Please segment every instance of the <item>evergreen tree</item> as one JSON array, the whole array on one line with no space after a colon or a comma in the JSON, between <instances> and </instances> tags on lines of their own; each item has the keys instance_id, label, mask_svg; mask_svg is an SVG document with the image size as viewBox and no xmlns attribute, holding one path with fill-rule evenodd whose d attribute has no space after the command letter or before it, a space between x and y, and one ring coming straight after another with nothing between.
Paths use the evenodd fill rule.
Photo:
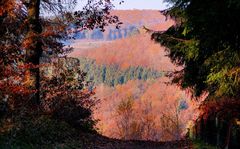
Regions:
<instances>
[{"instance_id":1,"label":"evergreen tree","mask_svg":"<svg viewBox=\"0 0 240 149\"><path fill-rule=\"evenodd\" d=\"M208 93L207 99L202 103L201 108L203 114L196 123L200 126L200 132L197 132L200 137L209 143L218 142L217 145L219 145L219 137L215 136L224 136L224 140L221 144L222 148L230 148L231 138L233 134L233 130L236 132L233 127L236 123L235 119L240 117L239 105L240 85L240 56L239 52L240 44L240 19L239 21L240 4L240 0L204 0L200 1L196 0L165 0L172 4L172 7L164 12L167 15L174 19L176 24L164 32L156 32L152 34L152 38L168 48L167 50L171 59L174 63L183 67L183 69L172 74L174 78L173 82L180 84L182 88L190 88L194 94L197 97L204 93ZM220 118L222 122L218 122Z\"/></svg>"},{"instance_id":2,"label":"evergreen tree","mask_svg":"<svg viewBox=\"0 0 240 149\"><path fill-rule=\"evenodd\" d=\"M124 37L125 39L128 35L128 33L127 28L122 29L124 30Z\"/></svg>"},{"instance_id":3,"label":"evergreen tree","mask_svg":"<svg viewBox=\"0 0 240 149\"><path fill-rule=\"evenodd\" d=\"M117 65L100 65L96 64L95 60L93 60L86 58L80 58L80 66L79 66L83 71L87 73L86 79L87 81L91 81L96 84L104 83L110 86L115 86L119 84L123 84L130 80L143 80L154 79L158 78L162 76L162 73L161 73L157 71L141 67L140 66L136 67L130 67L126 69L123 69L121 68Z\"/></svg>"},{"instance_id":4,"label":"evergreen tree","mask_svg":"<svg viewBox=\"0 0 240 149\"><path fill-rule=\"evenodd\" d=\"M105 38L104 37L103 32L98 29L95 29L91 35L91 39L98 40Z\"/></svg>"},{"instance_id":5,"label":"evergreen tree","mask_svg":"<svg viewBox=\"0 0 240 149\"><path fill-rule=\"evenodd\" d=\"M112 38L113 34L112 36L113 32L111 28L108 35L108 40L113 40L113 36Z\"/></svg>"},{"instance_id":6,"label":"evergreen tree","mask_svg":"<svg viewBox=\"0 0 240 149\"><path fill-rule=\"evenodd\" d=\"M153 38L168 48L169 56L172 60L172 61L178 65L184 65L183 69L175 74L174 82L180 83L183 88L191 88L197 96L201 95L204 91L208 91L211 95L218 96L225 96L238 97L240 93L239 78L239 72L240 57L239 53L240 41L240 22L238 13L240 10L240 2L237 0L205 0L201 1L193 0L166 0L174 5L169 10L165 11L165 14L170 16L176 20L176 25L168 29L166 32L162 33L157 32L152 35Z\"/></svg>"},{"instance_id":7,"label":"evergreen tree","mask_svg":"<svg viewBox=\"0 0 240 149\"><path fill-rule=\"evenodd\" d=\"M121 31L123 30L119 29L118 30L118 39L124 38L123 37Z\"/></svg>"}]
</instances>

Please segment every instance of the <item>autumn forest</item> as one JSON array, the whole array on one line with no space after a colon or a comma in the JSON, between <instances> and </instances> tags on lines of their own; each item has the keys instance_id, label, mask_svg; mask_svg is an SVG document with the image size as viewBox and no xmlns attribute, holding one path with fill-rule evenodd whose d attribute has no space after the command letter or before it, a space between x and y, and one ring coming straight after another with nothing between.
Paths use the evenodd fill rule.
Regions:
<instances>
[{"instance_id":1,"label":"autumn forest","mask_svg":"<svg viewBox=\"0 0 240 149\"><path fill-rule=\"evenodd\" d=\"M240 89L238 77L240 60L240 22L238 14L240 10L240 2L236 0L164 0L162 4L168 4L163 10L147 9L117 9L116 5L128 5L127 0L0 0L0 149L7 149L107 149L240 149ZM145 1L146 6L151 2Z\"/></svg>"}]
</instances>

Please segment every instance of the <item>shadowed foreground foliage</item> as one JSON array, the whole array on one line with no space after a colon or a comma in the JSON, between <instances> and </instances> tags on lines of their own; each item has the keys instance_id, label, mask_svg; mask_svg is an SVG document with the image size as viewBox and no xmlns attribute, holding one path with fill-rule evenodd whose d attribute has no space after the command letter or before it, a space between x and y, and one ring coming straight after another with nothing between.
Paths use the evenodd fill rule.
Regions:
<instances>
[{"instance_id":1,"label":"shadowed foreground foliage","mask_svg":"<svg viewBox=\"0 0 240 149\"><path fill-rule=\"evenodd\" d=\"M239 120L239 113L240 77L240 66L240 56L239 52L240 44L240 21L238 12L240 12L240 0L204 0L200 1L196 0L165 0L173 5L170 9L165 11L165 14L175 20L176 24L164 32L156 32L152 34L152 38L156 41L167 47L167 49L169 56L174 63L183 67L183 69L172 74L173 82L178 84L185 89L190 89L195 97L199 97L203 94L208 94L208 96L201 106L202 114L196 122L200 128L197 131L197 136L205 141L219 146L223 148L239 148L239 143L237 143L239 139L239 125L237 124Z\"/></svg>"},{"instance_id":2,"label":"shadowed foreground foliage","mask_svg":"<svg viewBox=\"0 0 240 149\"><path fill-rule=\"evenodd\" d=\"M187 147L191 148L191 143L188 141L159 142L145 141L125 141L114 139L110 139L99 135L95 133L85 133L76 129L75 129L66 123L61 121L49 119L49 117L41 116L43 117L38 118L31 122L32 123L27 122L23 128L15 128L11 131L0 136L0 149L13 149L17 148L22 149L48 148L71 149L115 149L170 149L183 148Z\"/></svg>"}]
</instances>

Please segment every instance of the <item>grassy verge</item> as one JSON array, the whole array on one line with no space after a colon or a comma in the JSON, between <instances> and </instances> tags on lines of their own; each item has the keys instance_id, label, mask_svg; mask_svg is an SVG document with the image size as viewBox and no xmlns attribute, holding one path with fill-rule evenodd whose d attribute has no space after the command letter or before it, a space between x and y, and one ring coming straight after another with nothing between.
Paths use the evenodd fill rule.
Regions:
<instances>
[{"instance_id":1,"label":"grassy verge","mask_svg":"<svg viewBox=\"0 0 240 149\"><path fill-rule=\"evenodd\" d=\"M20 128L14 128L8 132L6 133L0 134L0 148L3 149L35 149L39 148L50 149L69 149L76 148L81 149L83 145L85 139L78 130L75 129L70 126L66 123L59 121L46 118L41 118L35 121L28 121L28 123L24 124L24 127Z\"/></svg>"},{"instance_id":2,"label":"grassy verge","mask_svg":"<svg viewBox=\"0 0 240 149\"><path fill-rule=\"evenodd\" d=\"M193 149L219 149L215 146L214 146L207 144L202 141L198 140L193 140Z\"/></svg>"}]
</instances>

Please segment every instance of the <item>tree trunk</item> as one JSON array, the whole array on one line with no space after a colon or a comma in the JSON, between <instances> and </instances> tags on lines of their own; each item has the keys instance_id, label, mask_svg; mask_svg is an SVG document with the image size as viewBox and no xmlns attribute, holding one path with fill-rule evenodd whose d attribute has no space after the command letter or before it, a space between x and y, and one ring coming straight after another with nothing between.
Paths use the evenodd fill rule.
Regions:
<instances>
[{"instance_id":1,"label":"tree trunk","mask_svg":"<svg viewBox=\"0 0 240 149\"><path fill-rule=\"evenodd\" d=\"M230 140L231 136L231 132L233 123L233 120L230 120L228 126L227 134L226 137L225 142L224 149L228 149L229 147Z\"/></svg>"},{"instance_id":2,"label":"tree trunk","mask_svg":"<svg viewBox=\"0 0 240 149\"><path fill-rule=\"evenodd\" d=\"M220 130L219 123L219 119L216 115L215 121L216 133L216 144L219 148L220 144Z\"/></svg>"},{"instance_id":3,"label":"tree trunk","mask_svg":"<svg viewBox=\"0 0 240 149\"><path fill-rule=\"evenodd\" d=\"M29 0L29 2L25 5L27 6L28 18L28 33L25 39L26 42L26 39L28 44L26 47L26 62L29 64L33 64L34 67L29 69L26 76L30 81L30 83L28 84L30 88L36 90L36 92L34 96L33 97L33 101L34 103L39 105L40 103L40 69L39 71L40 58L42 54L42 44L41 40L40 35L42 32L42 27L40 21L40 0Z\"/></svg>"},{"instance_id":4,"label":"tree trunk","mask_svg":"<svg viewBox=\"0 0 240 149\"><path fill-rule=\"evenodd\" d=\"M180 140L181 135L180 128L179 118L180 112L180 110L177 105L175 108L176 112L175 110L176 116L176 123L175 121L176 127L176 140Z\"/></svg>"},{"instance_id":5,"label":"tree trunk","mask_svg":"<svg viewBox=\"0 0 240 149\"><path fill-rule=\"evenodd\" d=\"M179 119L179 111L177 108L176 115L176 123L177 135L176 139L179 140L180 140L180 132Z\"/></svg>"}]
</instances>

